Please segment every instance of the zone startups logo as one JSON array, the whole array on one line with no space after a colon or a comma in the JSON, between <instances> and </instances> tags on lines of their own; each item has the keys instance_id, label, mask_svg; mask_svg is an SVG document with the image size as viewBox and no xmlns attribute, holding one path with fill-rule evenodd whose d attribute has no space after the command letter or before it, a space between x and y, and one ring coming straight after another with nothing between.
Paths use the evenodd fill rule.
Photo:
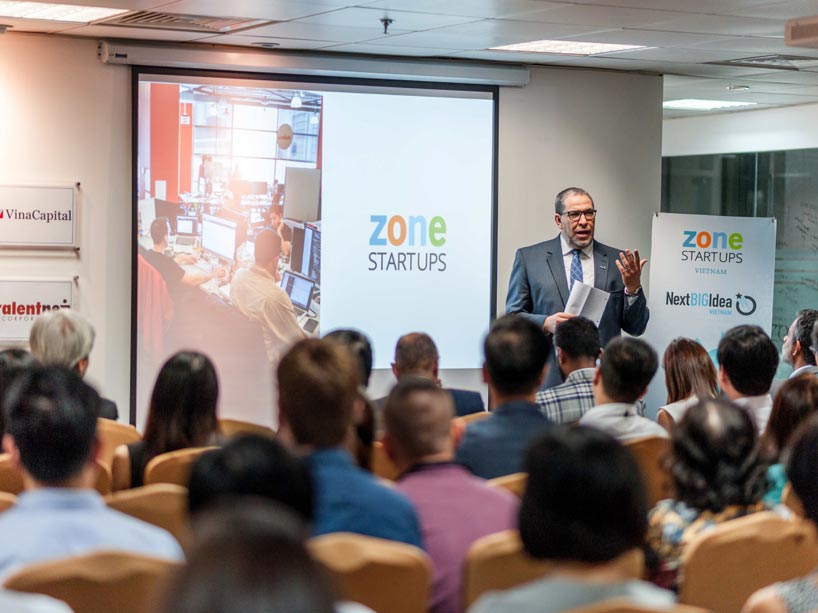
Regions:
<instances>
[{"instance_id":1,"label":"zone startups logo","mask_svg":"<svg viewBox=\"0 0 818 613\"><path fill-rule=\"evenodd\" d=\"M370 247L392 247L387 251L370 251L368 271L418 271L443 272L447 269L445 252L439 251L446 243L447 228L445 219L441 216L435 216L427 220L423 215L409 216L407 220L401 215L370 215L370 221L373 225L369 243ZM406 250L405 247L422 247L426 250Z\"/></svg>"},{"instance_id":2,"label":"zone startups logo","mask_svg":"<svg viewBox=\"0 0 818 613\"><path fill-rule=\"evenodd\" d=\"M709 263L720 263L724 264L733 263L740 264L744 261L742 252L744 239L741 233L735 232L730 233L718 231L714 232L700 230L683 230L681 261L685 261Z\"/></svg>"}]
</instances>

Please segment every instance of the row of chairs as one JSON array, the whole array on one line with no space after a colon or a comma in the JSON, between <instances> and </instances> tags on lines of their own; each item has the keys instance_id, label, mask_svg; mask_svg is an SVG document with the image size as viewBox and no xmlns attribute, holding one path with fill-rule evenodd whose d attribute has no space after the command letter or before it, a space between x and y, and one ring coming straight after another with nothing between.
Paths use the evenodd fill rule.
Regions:
<instances>
[{"instance_id":1,"label":"row of chairs","mask_svg":"<svg viewBox=\"0 0 818 613\"><path fill-rule=\"evenodd\" d=\"M773 513L759 513L729 522L697 537L686 552L677 613L713 612L720 613L737 613L751 594L766 585L804 575L818 564L818 536L813 526L804 520L787 520ZM393 613L426 613L431 582L431 562L422 550L409 545L348 533L336 533L310 539L308 546L314 558L328 569L342 598L361 603L375 610ZM67 561L51 562L28 567L6 581L5 587L48 594L67 602L78 612L118 609L122 613L151 611L168 575L177 565L139 556L102 552ZM550 563L531 559L524 553L517 531L507 531L482 538L473 545L464 564L464 606L467 607L488 591L507 589L547 575L554 569ZM640 578L645 570L642 551L633 550L616 561L624 576ZM582 609L582 613L650 612L621 601Z\"/></svg>"}]
</instances>

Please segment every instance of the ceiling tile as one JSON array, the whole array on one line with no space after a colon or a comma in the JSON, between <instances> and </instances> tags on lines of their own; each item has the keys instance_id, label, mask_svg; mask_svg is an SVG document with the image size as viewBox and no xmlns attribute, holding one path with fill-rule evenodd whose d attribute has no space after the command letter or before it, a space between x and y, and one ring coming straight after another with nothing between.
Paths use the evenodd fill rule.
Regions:
<instances>
[{"instance_id":1,"label":"ceiling tile","mask_svg":"<svg viewBox=\"0 0 818 613\"><path fill-rule=\"evenodd\" d=\"M243 33L247 35L249 31L254 35L269 37L326 41L338 43L352 43L372 40L385 37L382 26L377 23L367 27L345 27L304 23L297 21L291 21L255 28ZM398 29L390 30L390 38L405 32Z\"/></svg>"},{"instance_id":2,"label":"ceiling tile","mask_svg":"<svg viewBox=\"0 0 818 613\"><path fill-rule=\"evenodd\" d=\"M746 77L749 81L761 81L785 83L798 84L806 86L816 84L816 78L818 78L818 72L806 70L792 71L776 70L778 71L766 71L757 73Z\"/></svg>"},{"instance_id":3,"label":"ceiling tile","mask_svg":"<svg viewBox=\"0 0 818 613\"><path fill-rule=\"evenodd\" d=\"M676 11L690 13L725 14L729 12L760 5L769 4L770 0L686 0L682 1L676 0L572 0L578 4L603 5L647 9Z\"/></svg>"},{"instance_id":4,"label":"ceiling tile","mask_svg":"<svg viewBox=\"0 0 818 613\"><path fill-rule=\"evenodd\" d=\"M227 35L207 36L195 39L195 42L210 44L232 45L245 46L253 46L252 42L257 42L278 43L278 49L311 50L333 45L331 42L300 39L293 39L266 37L241 34L225 34Z\"/></svg>"},{"instance_id":5,"label":"ceiling tile","mask_svg":"<svg viewBox=\"0 0 818 613\"><path fill-rule=\"evenodd\" d=\"M750 91L773 93L795 93L800 89L806 87L802 84L781 83L769 81L755 81L747 79L733 78L712 78L678 77L666 74L664 87L665 91L676 90L691 90L712 92L728 92L727 86L744 86L751 87ZM677 79L687 79L687 81L681 81ZM815 83L818 85L818 78Z\"/></svg>"},{"instance_id":6,"label":"ceiling tile","mask_svg":"<svg viewBox=\"0 0 818 613\"><path fill-rule=\"evenodd\" d=\"M582 35L581 40L589 42L600 42L618 44L629 44L653 47L684 47L699 46L703 43L721 40L728 38L714 35L668 32L645 29L618 29ZM569 36L564 38L580 40L579 36Z\"/></svg>"},{"instance_id":7,"label":"ceiling tile","mask_svg":"<svg viewBox=\"0 0 818 613\"><path fill-rule=\"evenodd\" d=\"M451 26L475 21L475 18L449 15L399 11L387 11L383 9L359 8L347 8L316 15L297 20L301 23L347 27L364 27L370 25L382 28L380 20L385 17L392 19L393 23L389 26L390 30L416 31Z\"/></svg>"},{"instance_id":8,"label":"ceiling tile","mask_svg":"<svg viewBox=\"0 0 818 613\"><path fill-rule=\"evenodd\" d=\"M566 59L565 55L551 54L507 52L483 50L467 50L465 51L452 51L446 56L456 58L462 58L498 62L512 64L555 64Z\"/></svg>"},{"instance_id":9,"label":"ceiling tile","mask_svg":"<svg viewBox=\"0 0 818 613\"><path fill-rule=\"evenodd\" d=\"M542 10L550 5L560 6L560 3L537 0L377 0L368 4L367 7L384 9L413 11L446 15L456 15L479 18L504 18L510 15L533 11Z\"/></svg>"},{"instance_id":10,"label":"ceiling tile","mask_svg":"<svg viewBox=\"0 0 818 613\"><path fill-rule=\"evenodd\" d=\"M749 56L757 55L778 54L811 57L818 57L818 49L787 46L782 39L758 37L731 37L715 41L693 45L698 48L718 49L745 52Z\"/></svg>"},{"instance_id":11,"label":"ceiling tile","mask_svg":"<svg viewBox=\"0 0 818 613\"><path fill-rule=\"evenodd\" d=\"M639 28L678 17L684 17L685 13L674 11L665 11L619 7L572 4L555 4L530 12L525 11L508 16L511 18L524 18L530 20L554 23L589 25L624 28Z\"/></svg>"},{"instance_id":12,"label":"ceiling tile","mask_svg":"<svg viewBox=\"0 0 818 613\"><path fill-rule=\"evenodd\" d=\"M640 50L628 51L606 54L606 57L628 59L654 60L664 62L697 63L724 61L744 57L741 52L704 49L691 49L679 47L659 47Z\"/></svg>"},{"instance_id":13,"label":"ceiling tile","mask_svg":"<svg viewBox=\"0 0 818 613\"><path fill-rule=\"evenodd\" d=\"M397 36L392 36L376 41L375 44L445 48L461 50L481 50L491 47L536 40L560 38L570 36L586 36L600 30L591 27L504 20L482 20L465 24Z\"/></svg>"},{"instance_id":14,"label":"ceiling tile","mask_svg":"<svg viewBox=\"0 0 818 613\"><path fill-rule=\"evenodd\" d=\"M44 20L24 19L17 19L4 17L0 17L0 23L7 25L12 26L10 31L17 32L55 33L78 26L82 24L60 22Z\"/></svg>"},{"instance_id":15,"label":"ceiling tile","mask_svg":"<svg viewBox=\"0 0 818 613\"><path fill-rule=\"evenodd\" d=\"M784 19L791 19L818 14L818 3L814 0L787 0L789 1L768 2L761 6L757 6L744 8L731 12L731 14L759 18Z\"/></svg>"},{"instance_id":16,"label":"ceiling tile","mask_svg":"<svg viewBox=\"0 0 818 613\"><path fill-rule=\"evenodd\" d=\"M197 15L218 16L265 19L276 21L286 21L333 10L333 7L311 1L300 2L296 0L244 0L227 4L222 0L181 0L162 7L162 11L167 12Z\"/></svg>"},{"instance_id":17,"label":"ceiling tile","mask_svg":"<svg viewBox=\"0 0 818 613\"><path fill-rule=\"evenodd\" d=\"M328 52L339 52L354 53L370 55L384 55L418 57L435 57L444 56L451 53L451 49L439 49L420 47L409 47L378 45L363 43L354 43L356 44L333 45L322 49Z\"/></svg>"},{"instance_id":18,"label":"ceiling tile","mask_svg":"<svg viewBox=\"0 0 818 613\"><path fill-rule=\"evenodd\" d=\"M655 30L707 34L738 36L763 36L783 38L785 20L763 19L745 17L718 15L694 14L653 24L651 28Z\"/></svg>"}]
</instances>

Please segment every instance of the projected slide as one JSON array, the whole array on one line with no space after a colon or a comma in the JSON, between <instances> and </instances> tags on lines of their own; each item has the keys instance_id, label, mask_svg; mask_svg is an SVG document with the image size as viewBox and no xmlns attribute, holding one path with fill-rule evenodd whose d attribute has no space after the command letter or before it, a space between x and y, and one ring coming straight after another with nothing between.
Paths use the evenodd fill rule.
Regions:
<instances>
[{"instance_id":1,"label":"projected slide","mask_svg":"<svg viewBox=\"0 0 818 613\"><path fill-rule=\"evenodd\" d=\"M140 74L137 97L136 358L137 426L143 425L153 383L161 364L177 350L193 348L209 354L215 362L221 381L220 415L276 425L274 367L294 341L342 327L358 328L373 340L376 368L388 368L397 337L409 331L426 331L438 342L442 368L479 368L480 344L490 318L494 95L488 91L456 91L321 84L307 84Z\"/></svg>"}]
</instances>

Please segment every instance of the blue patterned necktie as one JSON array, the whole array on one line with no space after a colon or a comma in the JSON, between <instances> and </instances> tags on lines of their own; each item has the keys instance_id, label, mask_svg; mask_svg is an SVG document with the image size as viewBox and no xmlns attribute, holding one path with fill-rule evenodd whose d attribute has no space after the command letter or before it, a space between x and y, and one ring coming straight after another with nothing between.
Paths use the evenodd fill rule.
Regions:
<instances>
[{"instance_id":1,"label":"blue patterned necktie","mask_svg":"<svg viewBox=\"0 0 818 613\"><path fill-rule=\"evenodd\" d=\"M583 282L583 272L580 257L581 251L578 249L573 249L572 252L573 256L570 269L570 282L569 291L573 288L574 282Z\"/></svg>"}]
</instances>

